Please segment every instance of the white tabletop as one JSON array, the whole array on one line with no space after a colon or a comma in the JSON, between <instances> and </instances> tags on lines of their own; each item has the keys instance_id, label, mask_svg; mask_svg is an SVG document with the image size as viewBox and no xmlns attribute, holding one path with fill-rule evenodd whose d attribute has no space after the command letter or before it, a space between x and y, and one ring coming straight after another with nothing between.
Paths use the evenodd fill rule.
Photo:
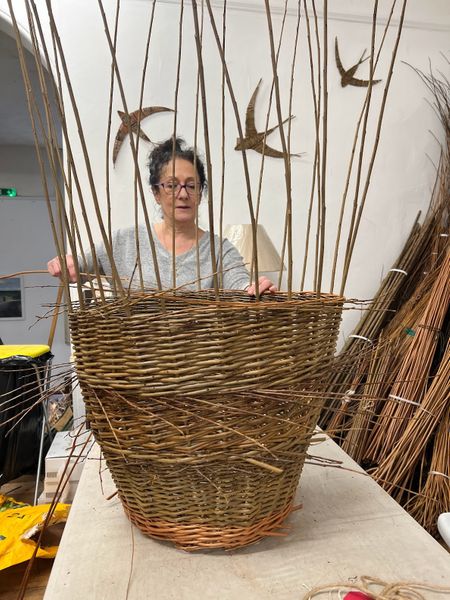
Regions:
<instances>
[{"instance_id":1,"label":"white tabletop","mask_svg":"<svg viewBox=\"0 0 450 600\"><path fill-rule=\"evenodd\" d=\"M424 530L332 441L328 440L309 449L310 453L340 461L346 469L305 464L295 503L303 503L303 509L292 513L286 522L292 529L286 538L270 538L250 547L234 552L215 551L187 553L168 544L150 539L129 523L116 496L111 500L105 499L116 489L107 471L102 473L104 493L100 486L99 463L94 450L84 469L45 595L45 600L116 600L186 600L190 599L201 600L300 600L309 588L339 581L346 582L357 576L370 575L389 581L414 581L450 587L450 554ZM425 596L434 599L434 593Z\"/></svg>"}]
</instances>

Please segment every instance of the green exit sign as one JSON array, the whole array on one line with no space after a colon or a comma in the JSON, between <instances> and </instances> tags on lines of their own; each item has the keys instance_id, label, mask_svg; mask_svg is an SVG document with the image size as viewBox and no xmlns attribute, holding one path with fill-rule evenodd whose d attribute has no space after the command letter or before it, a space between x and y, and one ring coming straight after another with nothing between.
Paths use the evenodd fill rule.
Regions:
<instances>
[{"instance_id":1,"label":"green exit sign","mask_svg":"<svg viewBox=\"0 0 450 600\"><path fill-rule=\"evenodd\" d=\"M15 197L17 196L17 192L16 188L0 188L0 196L5 197Z\"/></svg>"}]
</instances>

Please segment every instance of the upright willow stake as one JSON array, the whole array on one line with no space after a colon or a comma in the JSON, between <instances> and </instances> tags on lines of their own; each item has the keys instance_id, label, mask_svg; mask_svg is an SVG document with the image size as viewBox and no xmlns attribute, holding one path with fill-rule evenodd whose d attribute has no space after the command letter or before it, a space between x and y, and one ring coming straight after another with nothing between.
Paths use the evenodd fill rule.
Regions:
<instances>
[{"instance_id":1,"label":"upright willow stake","mask_svg":"<svg viewBox=\"0 0 450 600\"><path fill-rule=\"evenodd\" d=\"M298 0L296 30L294 42L294 50L291 68L291 82L289 96L289 102L288 115L292 115L293 94L294 76L299 35L301 12L301 0ZM278 279L278 288L281 289L283 269L284 259L286 247L288 230L288 223L285 217L284 231ZM291 152L291 136L292 120L290 119L288 123L287 149L289 156ZM287 2L285 6L287 9Z\"/></svg>"},{"instance_id":2,"label":"upright willow stake","mask_svg":"<svg viewBox=\"0 0 450 600\"><path fill-rule=\"evenodd\" d=\"M112 237L111 203L110 182L110 142L111 136L112 114L114 91L114 79L115 81L114 65L111 63L110 86L107 125L107 129L105 145L105 174L106 186L107 220L108 235L111 246L113 242ZM115 50L117 46L118 29L120 6L120 0L116 0L116 7L114 25L114 31L113 44Z\"/></svg>"},{"instance_id":3,"label":"upright willow stake","mask_svg":"<svg viewBox=\"0 0 450 600\"><path fill-rule=\"evenodd\" d=\"M198 15L198 9L196 0L192 0L192 4L195 32L195 38L201 90L203 123L204 127L205 151L208 177L208 181L212 184L212 171L208 121L205 80L202 53L202 41L200 35L200 29ZM213 268L213 283L216 299L219 299L219 292L218 277L216 261L214 233L214 217L213 200L212 185L208 185L208 204L209 226L210 238L211 264Z\"/></svg>"},{"instance_id":4,"label":"upright willow stake","mask_svg":"<svg viewBox=\"0 0 450 600\"><path fill-rule=\"evenodd\" d=\"M176 140L177 131L178 109L179 86L182 51L183 35L184 0L181 0L180 9L178 35L178 42L177 63L175 89L174 100L174 115L173 128L172 151L172 180L175 180L175 162ZM176 235L175 228L173 225L172 230L172 287L176 289ZM172 192L172 223L175 223L175 211L176 207L175 196L175 189Z\"/></svg>"},{"instance_id":5,"label":"upright willow stake","mask_svg":"<svg viewBox=\"0 0 450 600\"><path fill-rule=\"evenodd\" d=\"M337 262L339 255L342 227L350 181L359 133L359 129L365 112L369 89L367 91L366 96L356 125L354 139L351 152L343 194L341 202L340 213L337 230L334 253L332 268L330 288L330 293L333 293L334 289L337 267ZM379 46L376 59L374 63L373 74L375 74L379 59L392 18L394 10L397 0L394 0L390 12L389 16L385 25L382 39Z\"/></svg>"},{"instance_id":6,"label":"upright willow stake","mask_svg":"<svg viewBox=\"0 0 450 600\"><path fill-rule=\"evenodd\" d=\"M59 34L54 17L50 0L45 0L49 18L51 31L56 43L61 60L61 65L66 83L67 89L71 102L74 117L76 122L87 174L91 191L93 204L102 239L111 267L113 276L117 281L117 287L120 295L124 295L122 283L119 276L103 221L94 180L93 172L90 162L89 155L80 117L71 82ZM96 269L98 278L99 290L102 301L106 301L97 262ZM90 232L90 228L87 222L86 227L89 236ZM96 263L94 251L93 258L95 264Z\"/></svg>"},{"instance_id":7,"label":"upright willow stake","mask_svg":"<svg viewBox=\"0 0 450 600\"><path fill-rule=\"evenodd\" d=\"M244 135L240 118L237 104L222 46L220 40L212 9L210 0L206 0L206 3L214 36L225 73L227 85L235 116L239 137L244 140ZM246 151L242 150L243 165L247 194L247 199L253 235L252 240L253 264L256 282L258 282L258 272L257 235L255 218L252 198L251 187ZM260 296L259 291L259 286L256 284L256 297L259 301ZM193 7L196 6L196 1L193 0Z\"/></svg>"},{"instance_id":8,"label":"upright willow stake","mask_svg":"<svg viewBox=\"0 0 450 600\"><path fill-rule=\"evenodd\" d=\"M219 273L220 281L220 287L223 288L223 229L224 207L225 181L225 101L226 97L225 92L225 71L222 63L221 76L221 107L222 111L221 120L221 173L220 202L219 225L220 255ZM224 56L226 58L226 26L227 4L227 0L224 0L222 19L222 45Z\"/></svg>"},{"instance_id":9,"label":"upright willow stake","mask_svg":"<svg viewBox=\"0 0 450 600\"><path fill-rule=\"evenodd\" d=\"M288 249L288 274L287 278L288 298L292 296L292 279L293 263L292 240L292 204L291 181L291 170L290 157L287 151L287 146L283 126L283 120L281 108L281 101L274 43L273 29L271 15L269 0L265 0L265 4L267 21L269 34L272 69L275 86L275 92L277 113L279 124L281 142L284 154L285 172L285 177L287 197L286 206L287 241Z\"/></svg>"},{"instance_id":10,"label":"upright willow stake","mask_svg":"<svg viewBox=\"0 0 450 600\"><path fill-rule=\"evenodd\" d=\"M376 24L377 16L378 0L375 0L372 21L371 53L370 56L370 75L368 88L366 98L364 105L364 113L361 136L355 188L352 214L351 218L350 227L347 243L347 250L352 242L351 241L355 224L361 180L366 137L367 131L367 126L370 108L373 84L373 62L375 43Z\"/></svg>"},{"instance_id":11,"label":"upright willow stake","mask_svg":"<svg viewBox=\"0 0 450 600\"><path fill-rule=\"evenodd\" d=\"M12 6L12 2L8 0L11 18L17 44L19 60L24 81L28 107L30 117L37 156L49 217L50 224L55 244L60 260L63 261L65 256L63 240L59 238L53 216L53 212L49 197L49 191L47 183L47 178L39 143L34 112L37 114L43 135L46 141L47 152L51 160L51 155L48 138L45 133L44 127L40 113L36 105L34 96L32 90L28 69L25 59L25 53L21 36ZM67 275L67 271L63 270L62 277L65 293L69 307L71 307L69 284ZM34 50L36 54L36 61L39 61L40 54L39 49L34 46ZM46 100L49 100L44 98L44 105L48 108ZM35 38L32 38L32 42L35 42Z\"/></svg>"},{"instance_id":12,"label":"upright willow stake","mask_svg":"<svg viewBox=\"0 0 450 600\"><path fill-rule=\"evenodd\" d=\"M138 186L139 168L137 162L134 163L134 202L135 224L135 237L137 257L137 264L141 286L141 290L144 290L144 283L140 250L138 211ZM153 0L145 48L145 53L141 81L139 101L138 114L142 114L144 89L148 63L149 51L154 19L156 0ZM138 119L136 141L136 155L139 156L139 151L141 124L141 119Z\"/></svg>"},{"instance_id":13,"label":"upright willow stake","mask_svg":"<svg viewBox=\"0 0 450 600\"><path fill-rule=\"evenodd\" d=\"M153 260L158 291L162 289L160 274L155 245L152 232L147 208L145 200L145 196L139 168L137 167L135 173L137 179L143 212ZM101 0L98 0L98 4L103 23L106 36L112 59L122 102L124 107L124 111L127 116L128 124L131 131L129 113L121 77L117 62L115 50L112 41L105 13ZM133 158L135 165L138 165L138 161L136 146L132 135L128 135Z\"/></svg>"},{"instance_id":14,"label":"upright willow stake","mask_svg":"<svg viewBox=\"0 0 450 600\"><path fill-rule=\"evenodd\" d=\"M312 2L315 23L317 46L317 59L319 75L317 85L317 94L314 78L314 74L315 76L310 23L306 0L303 0L307 30L307 35L310 71L311 89L314 108L315 130L315 142L314 159L312 171L312 179L306 230L304 256L302 272L300 285L300 289L304 289L308 258L312 216L316 183L317 182L318 195L320 200L321 187L320 184L320 125L321 103L321 91L320 68L321 63L320 56L320 43L317 34L317 15L315 7L314 0ZM317 269L317 256L318 250L316 250L316 267L315 272ZM314 280L316 280L316 271L314 274Z\"/></svg>"},{"instance_id":15,"label":"upright willow stake","mask_svg":"<svg viewBox=\"0 0 450 600\"><path fill-rule=\"evenodd\" d=\"M320 231L319 252L316 290L319 295L322 284L324 255L325 251L326 215L326 187L327 153L328 119L328 19L328 0L324 0L323 29L323 110L322 133L322 160L320 210Z\"/></svg>"},{"instance_id":16,"label":"upright willow stake","mask_svg":"<svg viewBox=\"0 0 450 600\"><path fill-rule=\"evenodd\" d=\"M408 0L403 0L400 19L394 48L389 69L378 120L375 140L369 165L364 189L362 195L360 206L351 241L347 248L344 263L344 270L341 285L341 295L343 294L348 276L350 265L363 210L367 196L368 190L378 148L381 129L388 94L392 77L399 44L403 27L405 13Z\"/></svg>"},{"instance_id":17,"label":"upright willow stake","mask_svg":"<svg viewBox=\"0 0 450 600\"><path fill-rule=\"evenodd\" d=\"M195 210L195 223L196 227L195 232L196 237L195 242L196 265L197 281L197 289L201 291L201 285L202 279L200 259L199 238L199 203L197 203ZM194 156L195 162L197 161L198 151L198 137L199 115L200 74L198 67L197 70L196 92L195 99L195 111L194 134ZM202 0L201 9L200 42L203 43L204 15L204 2ZM197 170L195 167L194 172L195 185L198 186L198 175ZM219 267L219 287L222 288L222 282L221 267ZM222 265L222 238L220 238L220 260Z\"/></svg>"}]
</instances>

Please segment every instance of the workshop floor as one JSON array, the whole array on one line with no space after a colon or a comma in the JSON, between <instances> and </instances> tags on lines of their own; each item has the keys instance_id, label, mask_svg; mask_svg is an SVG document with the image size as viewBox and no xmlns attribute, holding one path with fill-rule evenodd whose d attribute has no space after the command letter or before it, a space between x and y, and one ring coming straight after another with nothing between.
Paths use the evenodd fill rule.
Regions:
<instances>
[{"instance_id":1,"label":"workshop floor","mask_svg":"<svg viewBox=\"0 0 450 600\"><path fill-rule=\"evenodd\" d=\"M24 598L27 600L42 600L44 596L47 584L53 564L53 560L43 559L37 559L34 564ZM21 585L28 563L23 563L0 571L0 596L1 600L17 600ZM10 495L17 500L28 503L33 503L35 483L35 476L31 475L25 475L15 480L11 481L0 487L1 494Z\"/></svg>"}]
</instances>

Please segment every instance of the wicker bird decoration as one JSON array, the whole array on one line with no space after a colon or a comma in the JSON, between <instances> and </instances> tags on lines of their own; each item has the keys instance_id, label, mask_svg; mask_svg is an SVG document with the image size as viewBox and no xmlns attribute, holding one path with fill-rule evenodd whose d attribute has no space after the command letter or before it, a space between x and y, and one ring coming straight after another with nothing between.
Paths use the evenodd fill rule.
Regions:
<instances>
[{"instance_id":1,"label":"wicker bird decoration","mask_svg":"<svg viewBox=\"0 0 450 600\"><path fill-rule=\"evenodd\" d=\"M161 106L152 106L139 109L128 114L121 111L117 111L122 121L115 138L112 158L114 165L115 163L123 141L130 132L137 134L145 141L149 142L151 141L145 133L140 128L141 121L147 117L159 112L173 112L173 110L169 108Z\"/></svg>"},{"instance_id":2,"label":"wicker bird decoration","mask_svg":"<svg viewBox=\"0 0 450 600\"><path fill-rule=\"evenodd\" d=\"M235 149L239 151L252 149L261 154L276 158L282 158L285 156L284 152L275 149L265 144L265 141L268 136L279 127L279 124L262 132L257 131L255 123L255 114L254 116L256 99L262 79L260 80L255 89L252 95L246 111L245 136L244 138L237 138ZM282 122L285 123L294 118L292 115ZM291 154L291 156L302 156L299 154Z\"/></svg>"},{"instance_id":3,"label":"wicker bird decoration","mask_svg":"<svg viewBox=\"0 0 450 600\"><path fill-rule=\"evenodd\" d=\"M365 49L358 62L350 68L346 70L343 66L340 58L337 37L335 39L335 54L336 64L338 69L341 76L341 86L344 87L350 85L360 87L368 87L370 81L356 78L354 76L359 66L370 57L364 57L366 51ZM378 79L372 81L373 86L382 80Z\"/></svg>"}]
</instances>

